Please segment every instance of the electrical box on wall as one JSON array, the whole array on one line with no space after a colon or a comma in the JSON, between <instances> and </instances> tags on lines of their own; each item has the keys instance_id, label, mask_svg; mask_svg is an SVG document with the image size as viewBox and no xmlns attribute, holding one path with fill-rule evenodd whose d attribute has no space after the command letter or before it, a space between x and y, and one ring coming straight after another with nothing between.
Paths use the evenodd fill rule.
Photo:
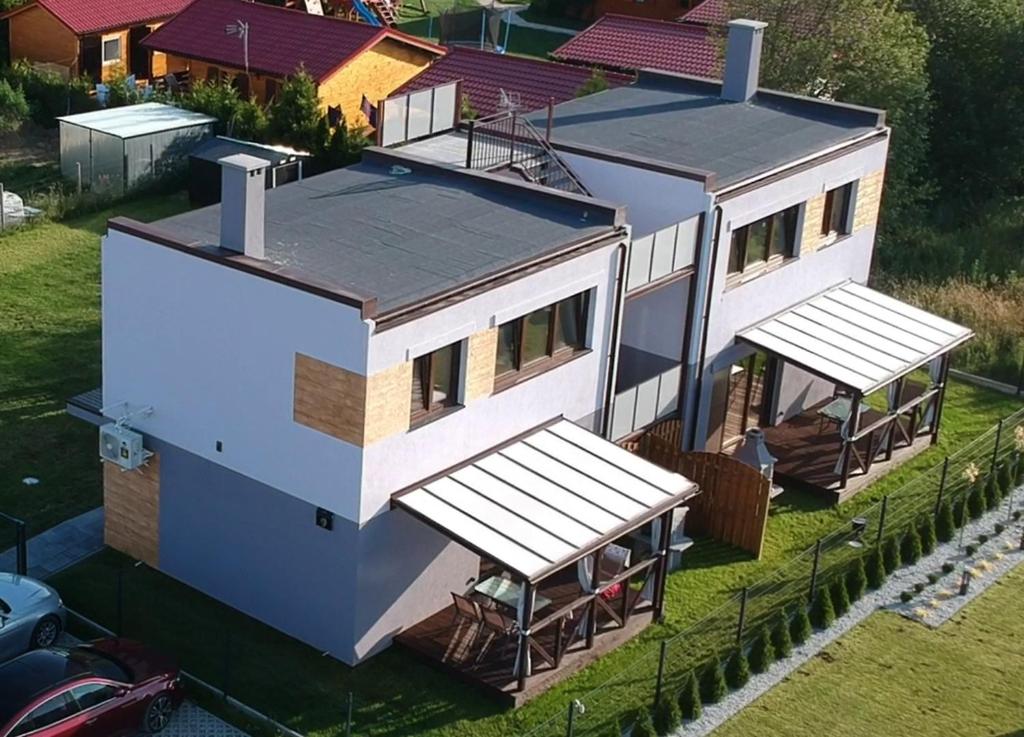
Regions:
<instances>
[{"instance_id":1,"label":"electrical box on wall","mask_svg":"<svg viewBox=\"0 0 1024 737\"><path fill-rule=\"evenodd\" d=\"M333 529L333 519L334 517L333 513L325 509L318 507L316 511L316 525L321 528L329 531Z\"/></svg>"}]
</instances>

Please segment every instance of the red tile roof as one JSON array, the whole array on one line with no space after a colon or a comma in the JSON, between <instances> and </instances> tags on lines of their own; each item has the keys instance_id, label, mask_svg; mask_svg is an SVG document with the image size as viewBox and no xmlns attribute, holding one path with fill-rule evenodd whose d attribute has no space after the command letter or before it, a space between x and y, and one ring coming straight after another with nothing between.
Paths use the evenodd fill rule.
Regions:
<instances>
[{"instance_id":1,"label":"red tile roof","mask_svg":"<svg viewBox=\"0 0 1024 737\"><path fill-rule=\"evenodd\" d=\"M237 69L244 69L244 51L242 39L226 36L225 26L240 20L249 24L249 67L252 72L276 76L289 76L302 65L317 82L322 82L348 61L384 38L390 38L441 54L444 48L395 30L242 0L195 0L178 15L148 36L142 44L147 47L179 56Z\"/></svg>"},{"instance_id":2,"label":"red tile roof","mask_svg":"<svg viewBox=\"0 0 1024 737\"><path fill-rule=\"evenodd\" d=\"M716 26L725 26L729 19L725 0L704 0L681 17L678 21L697 24Z\"/></svg>"},{"instance_id":3,"label":"red tile roof","mask_svg":"<svg viewBox=\"0 0 1024 737\"><path fill-rule=\"evenodd\" d=\"M192 0L36 0L13 10L5 15L11 15L34 5L44 8L77 35L88 35L166 19L181 11Z\"/></svg>"},{"instance_id":4,"label":"red tile roof","mask_svg":"<svg viewBox=\"0 0 1024 737\"><path fill-rule=\"evenodd\" d=\"M591 68L505 55L462 47L450 47L447 55L438 59L427 69L404 85L397 93L403 93L431 87L462 79L462 93L467 95L472 106L480 115L489 115L500 110L501 90L518 95L522 111L532 111L545 107L551 97L558 103L574 98L576 92L592 75ZM615 87L630 83L632 76L609 72L606 76L610 86Z\"/></svg>"},{"instance_id":5,"label":"red tile roof","mask_svg":"<svg viewBox=\"0 0 1024 737\"><path fill-rule=\"evenodd\" d=\"M706 28L687 24L610 14L603 17L553 52L552 56L561 60L620 69L650 69L703 77L719 77L718 49Z\"/></svg>"}]
</instances>

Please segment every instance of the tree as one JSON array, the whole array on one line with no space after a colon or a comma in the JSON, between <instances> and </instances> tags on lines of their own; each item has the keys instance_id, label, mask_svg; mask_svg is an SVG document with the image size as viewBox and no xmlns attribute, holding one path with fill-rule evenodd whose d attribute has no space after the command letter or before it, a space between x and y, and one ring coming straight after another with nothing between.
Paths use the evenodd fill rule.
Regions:
<instances>
[{"instance_id":1,"label":"tree","mask_svg":"<svg viewBox=\"0 0 1024 737\"><path fill-rule=\"evenodd\" d=\"M21 86L12 86L6 79L0 79L0 132L10 132L18 130L22 124L29 117L29 106Z\"/></svg>"},{"instance_id":2,"label":"tree","mask_svg":"<svg viewBox=\"0 0 1024 737\"><path fill-rule=\"evenodd\" d=\"M868 557L867 574L868 585L870 589L875 590L879 589L884 583L887 576L882 554L877 545L871 552Z\"/></svg>"},{"instance_id":3,"label":"tree","mask_svg":"<svg viewBox=\"0 0 1024 737\"><path fill-rule=\"evenodd\" d=\"M702 702L709 704L717 703L726 695L728 688L720 660L717 653L705 667L701 676L700 693Z\"/></svg>"},{"instance_id":4,"label":"tree","mask_svg":"<svg viewBox=\"0 0 1024 737\"><path fill-rule=\"evenodd\" d=\"M338 125L331 131L325 135L328 141L321 158L326 168L338 168L357 162L360 158L362 149L370 143L362 128L350 131L346 121L343 116ZM325 117L322 124L326 125Z\"/></svg>"},{"instance_id":5,"label":"tree","mask_svg":"<svg viewBox=\"0 0 1024 737\"><path fill-rule=\"evenodd\" d=\"M922 543L916 525L911 524L901 541L901 560L906 564L914 564L921 558L922 552Z\"/></svg>"},{"instance_id":6,"label":"tree","mask_svg":"<svg viewBox=\"0 0 1024 737\"><path fill-rule=\"evenodd\" d=\"M792 641L798 645L802 644L809 639L813 631L806 607L802 605L798 605L794 614L790 621L790 632Z\"/></svg>"},{"instance_id":7,"label":"tree","mask_svg":"<svg viewBox=\"0 0 1024 737\"><path fill-rule=\"evenodd\" d=\"M837 616L843 616L850 608L850 600L844 579L836 579L829 587L829 593L832 600L834 610Z\"/></svg>"},{"instance_id":8,"label":"tree","mask_svg":"<svg viewBox=\"0 0 1024 737\"><path fill-rule=\"evenodd\" d=\"M948 501L943 501L939 508L935 526L935 534L938 541L944 543L949 542L954 539L956 532L957 526L952 507Z\"/></svg>"},{"instance_id":9,"label":"tree","mask_svg":"<svg viewBox=\"0 0 1024 737\"><path fill-rule=\"evenodd\" d=\"M641 707L636 713L634 725L631 734L632 737L658 737L657 732L654 726L651 713L648 708Z\"/></svg>"},{"instance_id":10,"label":"tree","mask_svg":"<svg viewBox=\"0 0 1024 737\"><path fill-rule=\"evenodd\" d=\"M248 100L239 100L235 106L227 125L233 137L259 142L266 141L269 125L269 119L265 108L252 98Z\"/></svg>"},{"instance_id":11,"label":"tree","mask_svg":"<svg viewBox=\"0 0 1024 737\"><path fill-rule=\"evenodd\" d=\"M1001 495L1004 496L1010 491L1013 486L1012 472L1011 467L1011 462L1008 460L999 465L997 476L997 482Z\"/></svg>"},{"instance_id":12,"label":"tree","mask_svg":"<svg viewBox=\"0 0 1024 737\"><path fill-rule=\"evenodd\" d=\"M760 629L751 649L749 660L751 671L756 674L760 674L766 672L775 658L775 652L771 640L771 635L767 626L763 625Z\"/></svg>"},{"instance_id":13,"label":"tree","mask_svg":"<svg viewBox=\"0 0 1024 737\"><path fill-rule=\"evenodd\" d=\"M848 571L844 582L848 597L848 601L852 602L858 600L864 595L868 584L866 572L864 565L863 557L858 556L854 561Z\"/></svg>"},{"instance_id":14,"label":"tree","mask_svg":"<svg viewBox=\"0 0 1024 737\"><path fill-rule=\"evenodd\" d=\"M902 565L902 561L900 547L895 537L889 537L883 545L882 558L883 565L886 575L890 575Z\"/></svg>"},{"instance_id":15,"label":"tree","mask_svg":"<svg viewBox=\"0 0 1024 737\"><path fill-rule=\"evenodd\" d=\"M967 500L967 511L971 519L978 519L984 514L986 505L982 479L978 479L971 487Z\"/></svg>"},{"instance_id":16,"label":"tree","mask_svg":"<svg viewBox=\"0 0 1024 737\"><path fill-rule=\"evenodd\" d=\"M785 610L783 610L778 613L776 624L772 631L772 644L776 653L776 657L780 659L787 657L791 654L793 645L790 630L790 623Z\"/></svg>"},{"instance_id":17,"label":"tree","mask_svg":"<svg viewBox=\"0 0 1024 737\"><path fill-rule=\"evenodd\" d=\"M680 707L677 700L663 695L655 706L653 718L653 725L658 734L663 736L670 735L677 730L682 721L682 717Z\"/></svg>"},{"instance_id":18,"label":"tree","mask_svg":"<svg viewBox=\"0 0 1024 737\"><path fill-rule=\"evenodd\" d=\"M687 720L695 720L700 718L702 714L702 701L697 678L692 670L690 671L684 682L683 688L679 696L679 701L682 717Z\"/></svg>"},{"instance_id":19,"label":"tree","mask_svg":"<svg viewBox=\"0 0 1024 737\"><path fill-rule=\"evenodd\" d=\"M812 624L819 629L826 629L831 626L835 619L835 613L832 598L827 587L821 585L813 601L810 613L810 619Z\"/></svg>"},{"instance_id":20,"label":"tree","mask_svg":"<svg viewBox=\"0 0 1024 737\"><path fill-rule=\"evenodd\" d=\"M303 67L283 82L274 101L270 107L270 118L269 133L272 140L290 145L296 148L312 152L319 152L325 147L324 130L321 124L321 107L315 82Z\"/></svg>"},{"instance_id":21,"label":"tree","mask_svg":"<svg viewBox=\"0 0 1024 737\"><path fill-rule=\"evenodd\" d=\"M986 509L991 510L996 508L999 504L1001 500L1001 489L994 474L990 474L985 483L983 490L985 505Z\"/></svg>"},{"instance_id":22,"label":"tree","mask_svg":"<svg viewBox=\"0 0 1024 737\"><path fill-rule=\"evenodd\" d=\"M592 71L591 76L575 91L575 97L578 98L606 90L609 86L605 73L602 69L595 67Z\"/></svg>"},{"instance_id":23,"label":"tree","mask_svg":"<svg viewBox=\"0 0 1024 737\"><path fill-rule=\"evenodd\" d=\"M748 682L750 675L750 668L748 659L741 644L735 650L726 665L725 674L726 680L730 688L735 689L741 688Z\"/></svg>"}]
</instances>

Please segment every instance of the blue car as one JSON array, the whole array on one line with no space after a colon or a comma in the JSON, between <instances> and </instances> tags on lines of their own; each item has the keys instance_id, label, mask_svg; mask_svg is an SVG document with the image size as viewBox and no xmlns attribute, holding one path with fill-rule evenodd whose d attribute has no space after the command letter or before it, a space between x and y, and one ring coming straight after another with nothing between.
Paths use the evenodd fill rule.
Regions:
<instances>
[{"instance_id":1,"label":"blue car","mask_svg":"<svg viewBox=\"0 0 1024 737\"><path fill-rule=\"evenodd\" d=\"M66 621L66 613L60 597L56 591L42 582L23 576L7 573L0 573L0 663L32 649L49 647L55 644L64 628Z\"/></svg>"}]
</instances>

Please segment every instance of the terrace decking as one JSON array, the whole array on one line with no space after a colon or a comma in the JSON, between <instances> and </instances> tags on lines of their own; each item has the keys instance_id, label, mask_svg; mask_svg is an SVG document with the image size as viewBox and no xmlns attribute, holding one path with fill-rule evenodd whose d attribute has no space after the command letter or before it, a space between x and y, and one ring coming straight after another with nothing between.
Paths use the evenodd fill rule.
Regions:
<instances>
[{"instance_id":1,"label":"terrace decking","mask_svg":"<svg viewBox=\"0 0 1024 737\"><path fill-rule=\"evenodd\" d=\"M633 589L628 589L631 604L636 603L639 609L627 619L625 626L620 626L598 607L597 630L593 648L587 649L585 638L579 638L566 650L557 666L552 666L537 655L533 654L533 674L526 679L525 688L519 691L514 669L516 653L515 637L490 639L487 631L472 623L456 622L454 605L449 606L404 631L395 638L395 643L450 674L515 708L527 702L636 636L652 621L652 606ZM542 588L539 593L553 602L535 614L539 619L570 604L582 595L581 587L569 576L558 576L558 582ZM555 637L558 632L566 639L578 622L567 620L564 627L557 623L532 635L537 644L550 653L556 652ZM609 602L616 611L622 602L621 594Z\"/></svg>"}]
</instances>

